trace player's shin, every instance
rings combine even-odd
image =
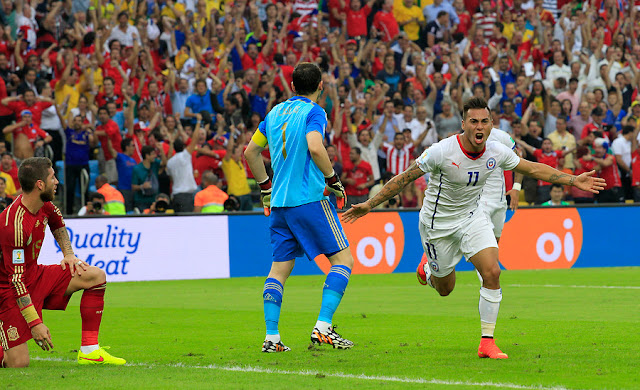
[[[501,289],[494,290],[481,287],[480,291],[479,308],[481,322],[482,338],[493,338],[495,327],[497,320],[502,294]]]
[[[280,338],[278,326],[280,314],[283,295],[283,285],[276,278],[267,278],[264,285],[263,295],[264,305],[264,312],[266,328],[266,340],[275,343],[280,342]]]
[[[81,352],[87,354],[99,349],[98,340],[98,335],[104,307],[104,298],[106,287],[106,282],[84,290],[80,304],[80,308],[82,324],[82,329]]]
[[[350,278],[351,269],[343,265],[333,265],[328,274],[324,286],[323,291],[321,308],[315,328],[316,328],[322,332],[328,332],[331,326],[333,316],[341,301]]]

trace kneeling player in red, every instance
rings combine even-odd
[[[51,161],[46,157],[25,159],[18,170],[18,177],[24,193],[0,214],[0,247],[2,254],[0,265],[0,343],[5,356],[0,355],[0,367],[25,367],[29,365],[29,354],[27,341],[33,338],[37,345],[46,351],[53,348],[51,333],[42,320],[42,309],[53,310],[65,310],[71,296],[75,291],[84,290],[80,305],[82,324],[82,338],[78,358],[78,364],[110,364],[121,365],[127,363],[124,359],[113,357],[98,345],[98,335],[104,304],[106,276],[103,270],[86,264],[73,254],[71,243],[61,213],[52,202],[58,182],[55,176]],[[36,262],[44,239],[47,223],[64,255],[60,265],[41,265]]]

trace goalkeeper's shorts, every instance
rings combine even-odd
[[[319,255],[324,254],[330,256],[350,246],[343,230],[334,207],[328,200],[322,200],[295,207],[272,207],[269,220],[271,241],[273,253],[273,261],[277,262],[288,261],[306,254],[310,261],[314,259]]]

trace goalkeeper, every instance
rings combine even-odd
[[[339,207],[344,206],[346,196],[342,184],[333,169],[323,143],[323,138],[327,125],[327,118],[324,111],[316,102],[322,93],[323,86],[321,71],[317,65],[310,63],[300,63],[293,72],[292,90],[297,95],[274,107],[260,124],[245,152],[245,156],[256,180],[260,185],[265,215],[270,216],[269,223],[273,254],[271,270],[265,282],[263,293],[266,337],[262,348],[262,352],[282,352],[291,350],[281,342],[278,325],[284,285],[294,266],[295,258],[306,254],[310,261],[323,253],[327,256],[332,266],[324,284],[321,307],[317,322],[311,334],[311,341],[315,344],[328,344],[341,349],[351,348],[354,344],[336,333],[332,324],[332,319],[347,286],[354,261],[349,249],[349,245],[334,208],[326,196],[330,191],[336,195]],[[260,154],[268,145],[272,159],[273,181],[267,174]]]

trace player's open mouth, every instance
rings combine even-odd
[[[484,138],[484,134],[482,133],[476,133],[475,136],[475,140],[476,144],[481,144]]]

